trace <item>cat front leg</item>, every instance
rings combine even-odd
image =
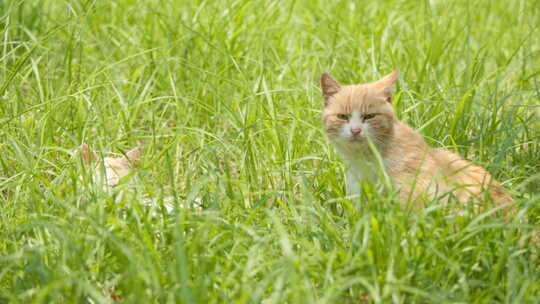
[[[346,192],[347,196],[360,196],[361,192],[360,177],[351,170],[353,169],[349,169],[347,172],[346,179]]]

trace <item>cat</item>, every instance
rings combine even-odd
[[[418,203],[426,199],[432,200],[438,198],[447,202],[450,195],[454,196],[459,203],[479,202],[485,192],[497,205],[513,202],[512,198],[504,191],[500,183],[493,178],[486,170],[467,161],[449,150],[429,147],[419,133],[409,126],[396,118],[392,104],[392,90],[400,71],[396,70],[376,81],[369,83],[353,85],[343,85],[326,73],[322,74],[320,80],[324,102],[322,118],[326,134],[348,166],[346,181],[347,195],[360,195],[362,182],[382,182],[386,181],[399,191],[398,196],[401,201]]]
[[[102,163],[99,159],[97,153],[90,149],[87,144],[83,144],[79,149],[82,160],[85,165],[93,165],[93,174],[92,176],[93,182],[101,184],[104,192],[108,192],[113,187],[119,184],[120,180],[129,174],[132,169],[132,164],[140,159],[142,151],[142,143],[138,143],[138,147],[132,149],[125,153],[125,155],[117,158],[111,157],[104,157]]]
[[[85,166],[92,166],[92,183],[102,186],[102,192],[111,193],[115,193],[115,202],[121,201],[127,188],[115,189],[120,183],[127,179],[133,184],[129,176],[134,174],[133,169],[133,164],[139,161],[142,155],[143,147],[143,143],[138,141],[138,146],[130,150],[123,155],[118,157],[103,157],[102,162],[96,152],[91,149],[87,144],[82,144],[78,150]],[[158,206],[163,206],[167,212],[171,213],[174,209],[175,198],[170,195],[159,200],[155,198],[150,198],[146,197],[142,200],[142,204],[151,208],[153,215],[157,214],[154,209]],[[202,210],[202,200],[196,197],[188,206],[198,211]],[[186,208],[186,203],[182,202],[180,205],[181,208]]]

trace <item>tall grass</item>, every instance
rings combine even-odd
[[[538,227],[540,210],[540,109],[540,2],[520,0],[441,1],[263,1],[231,0],[217,1],[129,0],[107,1],[15,1],[0,1],[0,303],[108,303],[119,297],[126,303],[363,303],[536,303],[540,301],[540,263],[530,257],[533,245],[519,246]],[[514,195],[519,214],[510,224],[488,213],[458,217],[437,203],[415,212],[402,209],[393,199],[368,190],[366,201],[348,200],[344,194],[343,165],[320,128],[322,100],[316,83],[321,72],[328,71],[345,84],[372,80],[397,68],[402,71],[394,102],[400,118],[421,131],[431,145],[452,149],[490,170]],[[121,202],[88,181],[89,170],[72,151],[85,142],[102,153],[126,151],[140,139],[146,143],[143,159],[137,166],[137,176],[119,187],[129,188]],[[156,214],[139,203],[150,197],[160,202],[165,196],[175,196],[176,210],[171,214],[160,208]],[[181,207],[202,201],[203,211]]]

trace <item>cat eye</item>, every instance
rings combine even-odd
[[[349,115],[345,114],[337,114],[337,118],[343,120],[347,120],[348,122],[349,118]]]
[[[367,120],[374,118],[376,114],[367,114],[363,116],[363,119],[364,121]]]

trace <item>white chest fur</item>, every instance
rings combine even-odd
[[[339,151],[343,157],[347,166],[346,185],[346,191],[348,196],[357,196],[361,194],[362,184],[366,183],[369,184],[379,191],[383,191],[386,186],[390,186],[390,180],[387,174],[386,168],[391,160],[382,158],[380,155],[375,155],[372,153],[357,153],[351,154],[350,151],[343,151],[338,148]]]
[[[369,183],[373,185],[378,187],[381,183],[381,169],[376,160],[371,160],[354,161],[346,160],[348,167],[346,179],[346,187],[347,195],[352,196],[361,194],[362,183]]]

